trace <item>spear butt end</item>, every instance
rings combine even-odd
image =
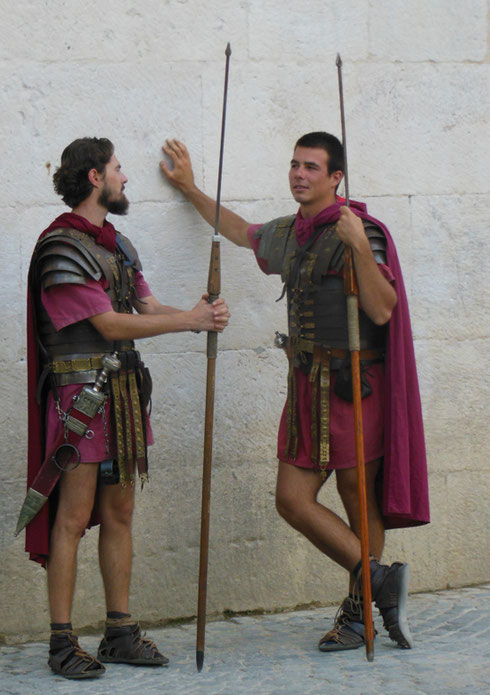
[[[203,665],[204,661],[204,651],[202,650],[197,650],[196,653],[196,663],[198,672],[201,672],[202,670]]]

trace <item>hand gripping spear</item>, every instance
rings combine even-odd
[[[344,291],[346,296],[349,345],[351,357],[354,421],[356,460],[358,487],[358,498],[360,517],[362,578],[366,655],[368,661],[373,661],[374,655],[373,642],[374,638],[372,617],[370,568],[365,469],[361,395],[360,360],[360,339],[358,305],[358,287],[354,267],[351,247],[346,244],[344,258]],[[337,55],[336,62],[338,74],[342,137],[344,152],[344,173],[346,206],[350,208],[345,119],[342,77],[342,61],[339,53]]]
[[[203,468],[202,491],[200,552],[198,598],[197,634],[196,643],[196,660],[198,672],[202,670],[204,658],[206,615],[207,581],[209,537],[211,481],[215,379],[215,370],[217,354],[217,332],[209,331],[207,337],[207,369]],[[219,223],[223,156],[228,83],[229,63],[231,50],[229,42],[225,50],[226,60],[220,150],[215,222],[209,269],[207,290],[209,295],[208,302],[211,303],[219,297],[221,288]]]

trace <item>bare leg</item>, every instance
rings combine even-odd
[[[102,485],[99,494],[99,507],[101,522],[99,540],[99,562],[104,585],[107,611],[129,612],[129,595],[132,560],[132,547],[131,528],[134,505],[134,486],[129,485],[124,488],[120,485]]]
[[[318,472],[285,463],[279,461],[276,495],[276,506],[279,513],[290,525],[301,533],[326,555],[346,569],[351,572],[361,559],[360,541],[356,535],[345,523],[340,517],[317,501],[317,495],[323,483]]]
[[[97,482],[97,464],[81,464],[77,468],[62,475],[60,482],[60,493],[56,517],[51,534],[50,543],[50,553],[47,566],[48,592],[51,619],[52,623],[67,623],[71,621],[71,612],[75,585],[77,565],[77,554],[79,542],[89,520],[93,506]]]
[[[366,464],[365,468],[366,478],[366,490],[368,521],[370,554],[379,561],[384,547],[384,527],[377,501],[375,491],[375,482],[380,463],[379,459]],[[350,527],[359,539],[360,537],[360,518],[357,485],[357,471],[355,467],[347,469],[340,469],[336,470],[337,488],[349,520]],[[354,582],[351,574],[349,590],[352,591]]]

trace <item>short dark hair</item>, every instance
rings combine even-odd
[[[314,131],[306,134],[299,138],[295,145],[295,150],[297,147],[318,148],[324,149],[328,153],[327,171],[329,175],[336,171],[340,171],[344,174],[344,150],[343,146],[337,137],[326,132],[320,131]]]
[[[85,137],[77,139],[65,148],[61,157],[61,165],[56,170],[53,176],[54,189],[66,204],[72,208],[76,207],[88,197],[94,188],[88,178],[88,172],[94,168],[101,174],[114,153],[114,145],[106,138]]]

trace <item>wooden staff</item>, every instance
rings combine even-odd
[[[207,337],[207,369],[203,466],[201,516],[200,558],[199,567],[198,604],[196,650],[196,661],[198,672],[202,670],[204,659],[206,616],[207,581],[210,513],[211,479],[213,432],[215,383],[215,372],[217,353],[217,331],[209,331]],[[219,221],[224,140],[228,84],[229,62],[231,51],[229,42],[225,51],[226,59],[223,106],[220,151],[215,221],[209,269],[207,290],[209,295],[208,302],[212,303],[219,297],[221,289]]]
[[[360,366],[360,337],[358,307],[358,287],[355,272],[351,247],[346,244],[344,258],[344,291],[346,295],[349,344],[351,359],[354,421],[356,461],[358,488],[358,499],[360,516],[362,579],[366,656],[368,661],[373,661],[374,655],[374,634],[372,617],[369,542],[366,489],[364,445],[362,419],[361,383]],[[342,136],[344,152],[344,174],[346,206],[350,207],[344,106],[342,76],[342,61],[339,53],[336,62],[338,73]]]

